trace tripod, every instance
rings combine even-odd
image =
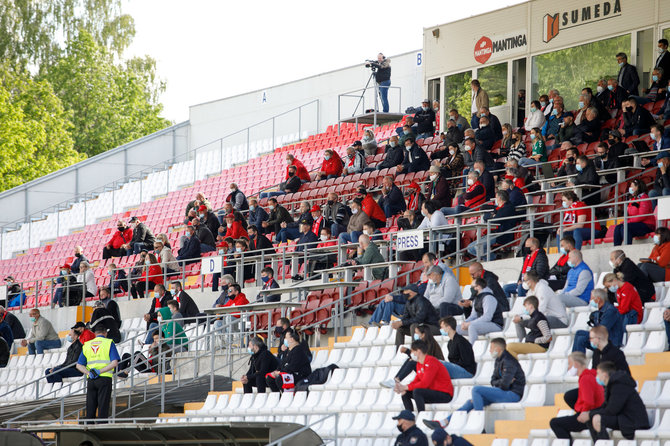
[[[356,114],[357,110],[361,103],[368,88],[370,83],[374,77],[376,69],[372,69],[372,71],[363,91],[356,106],[354,111],[351,116],[354,117]],[[375,113],[377,112],[378,98],[381,102],[381,94],[378,87],[377,83],[375,81],[375,108],[374,106]]]

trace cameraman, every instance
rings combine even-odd
[[[388,90],[391,84],[390,77],[391,79],[391,74],[390,59],[387,58],[380,52],[377,57],[377,62],[370,62],[365,66],[372,68],[374,73],[375,79],[378,85],[382,103],[383,113],[389,113]]]

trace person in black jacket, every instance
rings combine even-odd
[[[74,257],[75,257],[71,263],[71,270],[73,274],[79,274],[80,270],[79,267],[81,262],[88,262],[90,263],[88,258],[83,254],[83,248],[80,246],[76,246],[74,252]]]
[[[300,337],[295,331],[291,330],[286,333],[284,340],[284,344],[288,349],[280,363],[278,369],[268,374],[266,381],[272,392],[277,392],[288,389],[293,389],[296,382],[307,377],[311,372],[311,368],[309,355],[304,344],[300,342]]]
[[[389,143],[385,147],[385,152],[384,159],[375,166],[375,169],[378,170],[386,169],[395,167],[403,163],[404,157],[404,146],[400,144],[399,145],[398,136],[394,135],[389,139]]]
[[[261,274],[261,279],[263,283],[261,290],[279,289],[280,287],[274,277],[274,269],[268,266],[262,269]],[[259,293],[256,299],[257,302],[279,302],[281,299],[281,294],[277,294],[271,295],[272,294]]]
[[[76,377],[82,376],[82,374],[75,366],[82,351],[83,344],[79,340],[79,336],[85,328],[85,324],[82,322],[77,322],[71,329],[69,335],[71,339],[71,345],[68,347],[65,360],[62,364],[45,370],[46,379],[48,383],[62,382],[63,378]]]
[[[0,337],[0,368],[2,368],[6,367],[9,361],[10,355],[10,350],[9,346],[4,338]]]
[[[200,247],[201,253],[211,252],[215,250],[216,242],[214,236],[207,226],[201,223],[199,219],[192,219],[191,225],[196,229],[195,233],[200,242]]]
[[[438,312],[427,298],[420,294],[417,284],[411,284],[402,289],[406,301],[403,314],[400,320],[394,321],[391,324],[392,329],[396,329],[396,337],[395,344],[397,349],[404,341],[405,335],[410,336],[414,333],[416,326],[422,324],[428,326],[434,336],[439,334],[438,321]]]
[[[488,116],[482,116],[480,119],[479,128],[475,132],[475,138],[478,144],[479,145],[488,152],[490,152],[496,140],[494,132],[490,124]]]
[[[645,108],[637,104],[637,100],[630,96],[623,104],[623,116],[625,136],[642,135],[650,132],[651,126],[655,124],[656,122],[652,114]]]
[[[539,239],[530,236],[524,243],[525,248],[529,253],[525,258],[518,279],[517,284],[508,284],[502,287],[507,297],[511,297],[513,293],[521,297],[525,297],[527,292],[522,286],[524,274],[530,271],[535,271],[538,275],[540,279],[548,279],[549,275],[549,264],[546,252],[541,246]]]
[[[484,270],[483,265],[479,262],[474,262],[469,267],[469,272],[473,283],[478,278],[483,278],[486,283],[486,288],[490,289],[503,311],[509,311],[509,301],[505,294],[505,293],[499,282],[499,279],[497,275],[491,271]],[[461,302],[464,307],[464,313],[466,317],[469,317],[472,307],[472,303],[477,294],[477,293],[473,287],[471,287],[471,295],[469,299]]]
[[[560,241],[559,252],[561,255],[554,266],[549,271],[549,277],[555,276],[555,279],[546,280],[553,291],[561,290],[564,288],[568,273],[571,268],[567,263],[568,262],[569,252],[575,249],[575,241],[572,236],[566,235]]]
[[[500,190],[496,194],[496,209],[491,213],[484,215],[484,221],[490,221],[493,225],[489,236],[483,236],[478,240],[473,241],[467,248],[468,253],[474,257],[478,257],[478,250],[486,258],[490,261],[495,259],[497,253],[491,252],[495,245],[505,245],[514,240],[514,234],[509,232],[517,223],[516,219],[508,218],[516,215],[516,211],[513,205],[509,201],[508,191]],[[487,242],[491,243],[487,250]]]
[[[626,54],[622,52],[616,54],[616,59],[620,69],[617,76],[618,83],[623,87],[628,95],[638,95],[638,87],[640,82],[636,67],[628,63]]]
[[[117,269],[117,265],[113,263],[107,264],[107,270],[110,277],[109,282],[104,286],[112,290],[114,295],[125,293],[128,292],[128,286],[127,275],[123,269]]]
[[[623,437],[630,440],[634,439],[635,430],[649,429],[650,425],[645,405],[636,389],[636,382],[629,374],[617,370],[612,362],[603,362],[597,366],[597,381],[605,386],[605,402],[600,408],[589,411],[589,418],[588,427],[594,442],[600,439],[610,439],[606,428],[621,431]]]
[[[4,307],[0,305],[0,322],[6,322],[10,327],[12,331],[14,339],[22,339],[26,338],[26,334],[24,329],[21,323],[17,317],[13,314],[7,311]]]
[[[277,357],[280,364],[283,362],[286,355],[288,351],[288,349],[284,341],[287,333],[292,330],[291,329],[289,318],[283,317],[278,320],[274,329],[274,333],[277,338],[278,336],[277,352],[278,350]]]
[[[129,222],[130,226],[133,228],[133,234],[131,242],[121,247],[127,249],[127,255],[138,254],[143,250],[149,250],[153,249],[154,241],[154,236],[150,229],[143,223],[142,223],[138,217],[132,217]]]
[[[566,183],[568,186],[583,185],[600,185],[600,179],[593,162],[586,155],[580,155],[577,159],[576,168],[578,172],[576,177],[570,180]],[[585,187],[582,188],[583,200],[586,205],[590,206],[597,205],[600,201],[600,194],[594,192],[598,190],[598,188],[591,188]]]
[[[598,117],[598,110],[593,106],[587,108],[584,118],[581,121],[577,126],[577,136],[580,142],[585,143],[591,143],[598,140],[601,132],[601,127],[602,123]]]
[[[270,211],[269,219],[261,223],[266,232],[273,232],[277,235],[282,228],[282,222],[287,224],[293,222],[293,219],[286,208],[278,204],[276,198],[270,198],[268,201],[268,207]]]
[[[415,139],[412,135],[405,139],[405,149],[404,160],[397,168],[397,173],[411,173],[424,171],[428,170],[430,166],[430,162],[424,150],[415,143]]]
[[[433,124],[436,119],[434,110],[431,108],[429,99],[423,99],[421,110],[416,113],[413,119],[415,123],[417,123],[416,131],[417,135],[417,139],[432,137],[434,133],[434,128]]]
[[[180,281],[173,281],[171,284],[171,292],[173,299],[179,303],[178,312],[187,320],[183,321],[183,325],[187,325],[196,321],[189,318],[194,318],[203,315],[200,311],[197,305],[191,296],[184,291]]]
[[[494,403],[518,402],[523,395],[526,381],[524,372],[519,363],[506,349],[506,342],[504,338],[494,338],[491,342],[489,351],[495,360],[494,369],[491,378],[491,386],[474,386],[472,390],[472,398],[457,410],[468,412],[472,410],[482,411],[487,406]],[[432,429],[446,428],[451,418],[451,414],[447,419],[442,421],[434,420],[424,420],[425,424]]]
[[[247,230],[249,237],[249,252],[258,252],[259,255],[262,252],[267,255],[271,254],[275,252],[274,247],[268,238],[264,235],[259,233],[258,228],[254,225],[249,225]]]
[[[474,377],[477,369],[477,364],[475,361],[473,349],[469,341],[456,332],[457,323],[453,316],[448,316],[440,319],[440,333],[449,339],[447,346],[448,351],[447,362],[443,363],[449,373],[451,379],[468,379]]]
[[[597,146],[596,151],[597,157],[593,160],[597,171],[604,170],[614,169],[619,167],[619,163],[618,158],[609,154],[608,142],[602,141]],[[617,173],[612,173],[605,176],[607,183],[612,184],[617,184]]]
[[[670,153],[666,152],[660,152],[656,158],[657,167],[655,180],[653,184],[653,188],[648,193],[649,197],[665,196],[670,195]]]
[[[209,229],[212,234],[217,234],[218,230],[221,225],[216,215],[204,205],[201,205],[198,209],[198,218],[200,219],[200,223],[204,225]]]
[[[383,186],[381,191],[381,195],[378,201],[379,206],[382,208],[387,218],[390,218],[406,210],[406,206],[403,195],[399,188],[394,184],[392,176],[388,175],[383,178],[382,182]]]
[[[648,277],[632,260],[628,258],[622,250],[613,250],[610,255],[610,265],[613,269],[613,273],[623,273],[625,282],[631,283],[637,291],[643,304],[654,301],[655,299],[655,289],[653,284]],[[610,301],[614,302],[613,294],[608,295]]]
[[[178,255],[176,258],[180,263],[186,264],[198,262],[201,255],[201,244],[199,239],[196,234],[196,230],[195,226],[188,224],[186,235],[182,237],[181,247],[178,251]]]
[[[486,199],[488,200],[494,198],[496,190],[494,177],[487,168],[486,163],[482,160],[476,160],[473,164],[473,168],[479,175],[478,181],[484,186],[486,192]]]
[[[113,340],[115,344],[121,343],[121,335],[116,321],[110,312],[105,307],[103,301],[97,300],[94,305],[94,310],[91,316],[90,323],[91,328],[95,333],[95,328],[100,325],[105,327],[107,333],[106,337]]]
[[[119,306],[117,302],[113,299],[111,297],[110,289],[106,287],[101,288],[99,293],[100,297],[100,300],[109,313],[114,319],[116,323],[118,329],[120,329],[122,323]]]
[[[519,354],[542,353],[546,352],[552,339],[552,335],[550,329],[546,316],[538,310],[539,304],[538,298],[534,296],[525,297],[523,304],[527,315],[523,317],[516,315],[513,320],[519,341],[518,343],[508,343],[507,350],[517,359]]]
[[[266,389],[266,375],[276,370],[278,364],[277,359],[268,349],[265,343],[258,337],[255,336],[250,339],[248,346],[248,351],[251,356],[249,360],[250,367],[246,374],[241,377],[241,381],[244,389],[244,393],[252,393],[254,385],[257,389],[258,393],[265,393]]]

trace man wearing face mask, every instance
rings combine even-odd
[[[324,159],[322,162],[321,168],[317,176],[317,180],[322,180],[336,178],[342,175],[343,162],[338,153],[334,150],[330,149],[326,149],[324,152]]]
[[[360,198],[356,198],[350,202],[351,216],[348,223],[346,232],[341,232],[339,235],[339,243],[357,243],[359,237],[362,233],[364,223],[371,221],[369,216],[362,209],[362,201]]]
[[[249,209],[249,205],[246,197],[244,193],[240,191],[236,183],[231,183],[229,187],[230,188],[230,192],[225,201],[231,203],[234,209],[238,211],[245,211]]]
[[[405,140],[404,144],[405,148],[404,160],[397,168],[397,173],[410,173],[426,171],[430,166],[430,161],[425,152],[421,147],[417,145],[413,136],[408,136]]]
[[[477,293],[472,302],[473,311],[470,315],[461,325],[458,329],[458,333],[462,335],[467,335],[472,345],[477,340],[478,336],[502,330],[504,324],[504,320],[502,314],[503,310],[501,306],[493,295],[491,290],[486,285],[486,281],[482,278],[478,278],[473,281],[472,289]]]
[[[196,235],[196,227],[192,225],[188,225],[186,229],[186,242],[179,250],[176,260],[181,261],[187,261],[185,262],[180,262],[180,264],[185,264],[197,262],[201,255],[201,248],[200,241]]]
[[[628,95],[638,95],[639,78],[636,67],[628,63],[626,54],[622,52],[616,54],[616,59],[620,68],[617,77],[618,82]]]
[[[71,270],[73,274],[79,274],[79,267],[80,263],[84,261],[88,262],[89,261],[85,255],[83,253],[83,248],[80,246],[76,246],[74,252],[74,257],[75,257],[71,263]]]
[[[158,310],[162,308],[166,308],[168,301],[172,300],[172,296],[170,292],[165,289],[164,285],[158,284],[154,286],[155,295],[152,300],[149,312],[145,314],[143,318],[146,323],[148,333],[144,344],[148,345],[153,342],[153,333],[158,325]]]
[[[455,207],[445,207],[440,210],[446,216],[451,216],[472,210],[480,207],[486,200],[486,190],[479,180],[479,175],[475,170],[471,170],[467,175],[467,184],[468,186],[465,192],[457,197],[458,205]]]
[[[219,281],[222,291],[216,301],[214,302],[213,307],[222,307],[229,300],[228,295],[228,290],[229,286],[235,282],[234,277],[229,274],[224,274]],[[211,291],[218,291],[218,286],[217,289]]]
[[[246,374],[242,376],[240,380],[243,383],[244,393],[253,393],[253,387],[257,388],[258,393],[265,393],[266,389],[266,383],[265,376],[273,371],[277,369],[277,359],[269,350],[261,338],[254,336],[249,340],[248,347],[248,353],[250,354],[249,365],[249,369]]]
[[[296,382],[307,377],[311,372],[311,367],[310,360],[306,345],[300,342],[300,337],[294,330],[288,330],[285,335],[283,343],[286,349],[280,359],[277,369],[266,375],[266,382],[272,392],[287,391],[293,391]]]
[[[553,150],[558,147],[562,144],[566,142],[573,144],[577,139],[578,134],[577,127],[574,122],[574,115],[570,112],[566,112],[564,115],[562,124],[556,136],[554,145],[548,148]]]
[[[198,209],[198,217],[200,220],[201,224],[203,224],[209,229],[212,234],[217,234],[218,230],[221,225],[216,215],[212,212],[205,206],[201,205]]]
[[[614,346],[620,347],[622,344],[624,329],[623,320],[620,313],[617,310],[607,299],[607,292],[603,289],[599,288],[592,291],[589,307],[592,312],[589,316],[588,326],[593,327],[602,326],[608,330],[609,338]],[[572,351],[578,351],[585,352],[587,348],[594,351],[598,348],[590,341],[590,333],[585,330],[578,330],[575,334]]]
[[[493,145],[496,141],[494,133],[490,125],[489,118],[485,115],[481,115],[479,123],[479,128],[475,132],[475,138],[477,142],[482,148],[488,152],[492,149]]]
[[[249,252],[263,252],[266,254],[270,254],[275,252],[274,246],[272,244],[266,236],[262,234],[259,234],[258,229],[255,225],[250,225],[247,230],[249,238]]]
[[[602,96],[603,100],[602,102],[607,109],[612,110],[616,110],[620,109],[622,105],[629,95],[626,93],[625,89],[620,86],[617,80],[612,78],[607,80],[606,89]]]
[[[292,223],[293,219],[286,208],[278,204],[276,198],[270,198],[268,201],[268,208],[270,211],[269,220],[262,222],[262,227],[265,228],[266,232],[273,232],[277,235],[282,228],[282,223]]]
[[[588,412],[601,406],[604,401],[604,391],[603,386],[599,385],[596,380],[596,369],[588,369],[588,360],[583,352],[572,352],[568,357],[568,376],[578,376],[578,395],[576,400],[565,400],[576,413],[572,415],[561,417],[555,417],[550,420],[550,427],[558,439],[567,439],[572,442],[571,432],[580,432],[587,429]]]
[[[523,314],[515,316],[513,320],[516,330],[519,342],[515,343],[509,343],[506,350],[511,353],[517,360],[519,354],[539,353],[546,353],[552,338],[551,331],[546,316],[538,310],[539,304],[537,297],[533,296],[528,296],[523,300],[524,309]]]
[[[490,221],[493,226],[488,236],[484,235],[478,240],[474,240],[467,248],[467,252],[474,257],[478,257],[478,251],[489,260],[494,260],[496,255],[492,250],[494,245],[505,245],[513,241],[515,235],[508,232],[517,225],[517,220],[508,218],[516,215],[516,210],[509,201],[509,196],[507,192],[503,190],[499,190],[496,194],[495,200],[496,208],[490,213],[485,214],[483,217],[484,222]]]
[[[114,257],[121,257],[127,254],[127,250],[122,247],[130,242],[133,235],[132,229],[126,226],[126,224],[121,220],[117,220],[117,231],[114,232],[111,239],[107,243],[103,249],[102,258],[106,259]]]
[[[653,283],[648,278],[646,274],[629,258],[625,254],[623,250],[615,250],[610,253],[610,259],[609,263],[612,268],[614,273],[623,273],[623,280],[633,285],[637,291],[643,304],[655,301],[655,289]],[[609,300],[614,301],[614,299]]]
[[[194,219],[190,224],[195,230],[195,236],[199,239],[200,243],[200,248],[201,254],[208,252],[215,251],[216,241],[213,234],[211,232],[205,225],[201,224],[199,219]],[[227,215],[226,219],[227,225],[230,221],[230,217],[233,215]]]
[[[594,287],[593,274],[589,267],[582,259],[582,255],[579,250],[575,249],[569,252],[567,264],[570,268],[567,275],[565,286],[557,295],[566,307],[586,306],[589,302],[591,293]]]
[[[264,267],[261,272],[262,290],[276,289],[280,287],[274,277],[274,272],[273,268],[269,267]],[[273,295],[265,294],[258,294],[256,302],[278,302],[282,299],[280,294]]]
[[[398,187],[394,184],[392,176],[388,175],[383,178],[382,183],[381,197],[379,199],[377,203],[383,210],[386,218],[390,218],[395,215],[405,211],[406,205],[402,193]]]
[[[357,256],[347,262],[351,265],[365,265],[385,262],[384,258],[375,244],[370,241],[369,235],[361,234],[358,240],[359,246],[357,249]],[[377,280],[384,280],[388,275],[388,269],[384,267],[382,268],[373,268],[371,272],[374,279]]]
[[[285,355],[288,349],[284,342],[286,334],[291,330],[290,322],[288,318],[283,317],[278,320],[274,329],[274,335],[278,338],[277,351],[278,349],[277,357],[280,364],[283,360]]]
[[[661,152],[656,158],[657,167],[655,180],[653,184],[653,187],[648,194],[651,198],[670,195],[670,153],[666,152]]]
[[[268,220],[269,216],[266,210],[262,207],[258,205],[258,200],[255,198],[250,198],[249,203],[248,226],[254,226],[259,229],[261,234],[266,233],[262,225],[263,222]],[[246,229],[249,230],[249,227]]]
[[[201,315],[198,306],[190,295],[184,291],[180,281],[172,281],[170,285],[171,289],[172,299],[179,304],[178,311],[186,320],[182,323],[185,325],[195,322],[194,318]]]
[[[332,192],[329,192],[327,197],[327,201],[322,210],[322,214],[332,235],[337,238],[341,232],[345,232],[349,221],[350,213],[351,215],[349,208],[338,200],[338,195]]]
[[[447,347],[448,351],[448,362],[443,363],[449,373],[450,379],[470,379],[475,375],[477,368],[472,347],[469,341],[456,331],[457,323],[453,316],[448,316],[440,319],[440,334],[448,339]]]
[[[418,285],[412,284],[402,289],[406,302],[404,306],[404,312],[400,320],[391,322],[391,327],[396,330],[396,337],[395,341],[396,349],[404,343],[404,337],[414,333],[416,325],[425,325],[429,327],[433,335],[439,334],[437,310],[433,306],[428,299],[419,293]]]
[[[396,439],[394,446],[428,446],[428,440],[425,434],[416,426],[415,417],[411,410],[402,410],[398,415],[391,418],[398,421],[397,425],[397,429],[401,432]]]
[[[465,132],[465,130],[469,129],[470,125],[466,118],[460,115],[457,109],[450,109],[449,112],[449,120],[453,120],[461,132]]]
[[[233,214],[225,215],[225,221],[226,225],[225,232],[225,237],[230,237],[234,239],[247,238],[249,237],[248,233],[243,227],[241,222],[235,220],[235,216]],[[201,245],[203,241],[201,238]],[[218,227],[217,230],[218,233]]]
[[[629,97],[625,106],[623,116],[624,125],[623,132],[625,136],[642,135],[650,132],[650,127],[656,123],[651,113],[643,107],[637,104],[637,102],[634,98]]]
[[[28,355],[43,354],[45,350],[61,348],[61,342],[50,321],[41,317],[39,309],[34,308],[29,311],[30,320],[32,324],[30,332],[26,338],[21,340],[21,345],[28,348]]]
[[[75,366],[82,351],[83,344],[80,340],[80,335],[85,329],[85,324],[82,322],[77,322],[71,329],[66,339],[71,343],[67,350],[66,356],[64,362],[57,366],[45,370],[46,379],[48,383],[62,382],[63,378],[78,377],[82,376],[82,374]]]
[[[549,327],[553,329],[568,327],[568,318],[565,306],[550,287],[546,280],[540,278],[537,272],[531,270],[524,275],[523,288],[528,288],[528,295],[537,297],[539,303],[537,309],[546,317]],[[521,317],[519,320],[515,317],[514,322],[522,322]]]
[[[123,248],[127,250],[127,255],[138,254],[143,250],[149,250],[153,248],[154,241],[155,239],[153,234],[149,228],[137,217],[132,217],[129,222],[129,226],[133,228],[133,236],[129,243],[123,245]]]
[[[386,169],[395,167],[399,165],[403,162],[404,156],[404,144],[400,144],[398,136],[394,135],[389,139],[389,143],[386,145],[384,159],[379,163],[375,167],[376,170]]]
[[[94,310],[91,316],[90,323],[91,329],[95,331],[95,327],[99,325],[105,327],[106,333],[106,337],[113,340],[116,343],[121,342],[121,334],[116,321],[110,311],[108,311],[101,299],[95,302],[94,306]],[[109,292],[101,292],[101,296],[107,297]]]
[[[449,183],[441,173],[440,167],[434,165],[429,168],[429,180],[427,192],[429,200],[435,201],[440,208],[447,206],[451,203],[452,198]]]
[[[421,110],[415,114],[413,119],[417,124],[417,139],[432,137],[435,130],[433,124],[435,120],[435,111],[430,106],[430,99],[423,99]]]

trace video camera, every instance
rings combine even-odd
[[[366,59],[366,62],[365,67],[369,68],[374,72],[378,69],[382,68],[381,67],[381,66],[377,60],[372,60]]]

